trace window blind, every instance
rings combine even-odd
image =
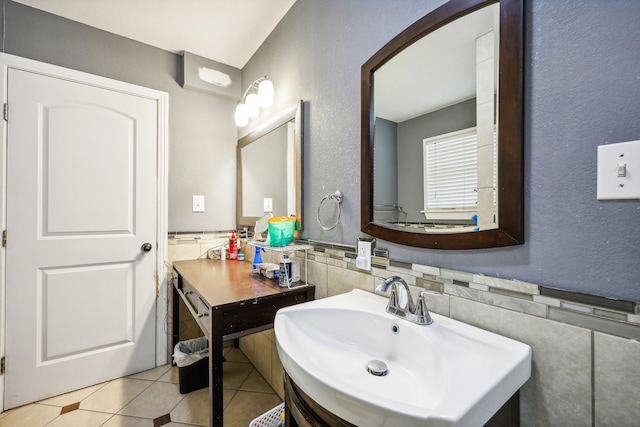
[[[424,166],[424,198],[426,217],[430,219],[469,219],[477,210],[477,137],[476,127],[423,140]]]

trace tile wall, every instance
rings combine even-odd
[[[370,272],[355,268],[355,250],[353,246],[334,245],[310,241],[313,249],[307,252],[307,267],[305,272],[304,252],[295,254],[302,267],[302,278],[316,286],[316,299],[347,292],[356,288],[372,292],[381,281],[392,275],[399,275],[409,284],[414,297],[423,289],[437,292],[427,296],[428,307],[432,311],[523,342],[531,346],[533,351],[532,376],[521,390],[521,422],[523,426],[640,426],[640,310],[640,303],[598,297],[557,290],[534,284],[423,265],[402,263],[383,257],[373,257],[373,266]],[[241,338],[240,348],[279,395],[283,398],[282,367],[278,358],[273,330]],[[169,254],[175,259],[192,259],[207,251],[202,242],[173,242],[178,247],[169,246]],[[247,253],[247,261],[251,261],[251,254]]]

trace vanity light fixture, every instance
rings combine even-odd
[[[266,75],[257,79],[251,83],[243,95],[241,103],[237,105],[235,113],[235,122],[238,127],[247,126],[249,118],[253,118],[257,117],[261,108],[268,108],[272,106],[274,99],[274,89],[273,84]]]

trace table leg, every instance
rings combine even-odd
[[[223,343],[222,314],[219,309],[213,307],[211,315],[211,335],[209,345],[209,367],[210,401],[211,405],[210,422],[210,427],[223,427]]]
[[[178,280],[180,280],[179,276],[174,272],[176,276],[175,281],[173,288],[172,299],[172,344],[171,350],[172,352],[179,341],[180,312],[180,299],[178,288]]]

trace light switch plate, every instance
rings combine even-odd
[[[192,198],[192,212],[204,212],[204,195],[193,195]]]
[[[597,200],[603,200],[626,199],[640,199],[640,140],[598,146],[597,175]]]

